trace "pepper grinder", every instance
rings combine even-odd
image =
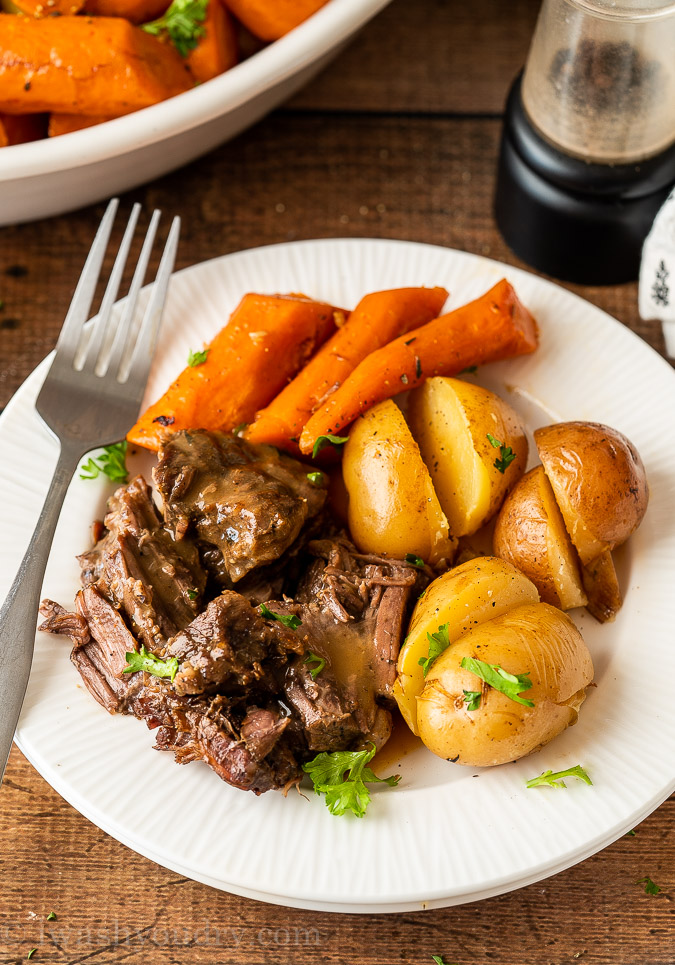
[[[498,226],[511,249],[530,265],[557,278],[587,284],[614,284],[637,279],[642,245],[658,211],[675,183],[675,3],[661,0],[544,0],[524,71],[515,81],[508,98],[499,162],[495,208]]]

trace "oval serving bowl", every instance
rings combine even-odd
[[[137,186],[188,163],[244,130],[294,93],[334,57],[349,38],[387,4],[390,0],[333,0],[285,36],[218,77],[183,94],[137,112],[75,133],[0,149],[0,226],[24,222],[67,212]]]

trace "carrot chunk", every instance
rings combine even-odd
[[[474,301],[398,338],[366,357],[327,402],[316,411],[303,429],[300,439],[300,450],[310,454],[319,436],[338,433],[368,408],[399,393],[416,387],[427,377],[456,375],[469,366],[478,365],[533,352],[538,344],[537,326],[533,317],[518,299],[512,286],[505,279]]]
[[[106,115],[87,115],[56,113],[52,113],[49,118],[48,131],[48,136],[52,137],[70,133],[100,124],[114,118]]]
[[[227,326],[221,330],[207,347],[205,361],[186,368],[162,397],[145,412],[127,435],[129,442],[157,450],[168,433],[191,428],[228,431],[252,419],[256,411],[266,405],[299,370],[318,347],[334,330],[334,307],[300,296],[246,294],[233,313]]]
[[[0,112],[20,114],[42,112],[76,113],[90,115],[122,115],[147,106],[190,89],[194,82],[176,50],[120,18],[69,16],[41,19],[3,15],[0,36]]]
[[[226,4],[234,15],[256,36],[264,40],[271,41],[279,38],[293,29],[323,6],[328,0],[225,0]]]
[[[342,383],[365,357],[398,336],[435,318],[443,306],[448,294],[444,288],[404,288],[368,294],[360,301],[346,321],[323,346],[289,385],[285,387],[269,406],[257,414],[256,419],[246,430],[245,437],[253,442],[267,442],[295,453],[299,451],[297,441],[303,428],[316,408]]]
[[[45,136],[47,121],[46,116],[34,114],[22,115],[0,114],[0,147],[30,142],[41,139]]]
[[[208,81],[234,66],[238,60],[238,47],[236,33],[232,19],[220,0],[208,0],[206,15],[203,25],[205,33],[198,41],[197,45],[188,55],[186,59],[187,66],[194,78],[200,82]]]

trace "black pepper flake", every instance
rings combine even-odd
[[[10,317],[8,318],[3,318],[0,322],[0,329],[5,330],[14,330],[19,328],[20,322],[17,318]]]
[[[415,356],[415,360],[416,376],[419,380],[422,374],[422,366],[419,357]]]
[[[10,266],[5,269],[5,274],[10,277],[17,278],[25,277],[28,273],[28,269],[22,265],[15,264]]]
[[[416,341],[416,337],[414,337],[410,339],[406,341],[405,340],[405,345],[409,345]]]
[[[165,427],[171,425],[175,423],[175,417],[171,416],[160,415],[152,419],[153,423],[158,423]]]
[[[28,81],[24,84],[24,91],[30,91],[31,87],[31,83],[32,82]]]

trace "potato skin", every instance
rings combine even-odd
[[[525,474],[505,500],[496,520],[493,541],[495,555],[507,560],[529,577],[536,586],[543,601],[564,610],[587,604],[576,553],[566,529],[552,490],[542,466],[538,466]]]
[[[474,766],[492,766],[516,760],[537,750],[576,721],[579,707],[585,698],[585,689],[593,680],[593,667],[590,654],[578,630],[566,615],[548,604],[537,603],[517,607],[465,634],[447,648],[432,665],[423,691],[418,700],[418,723],[420,736],[427,747],[439,756],[457,763]],[[525,706],[486,685],[473,673],[460,667],[463,657],[473,657],[501,667],[513,675],[529,673],[533,686],[520,695],[534,702],[534,707]],[[463,690],[477,691],[483,689],[479,707],[474,711],[467,711]]]
[[[411,394],[408,410],[410,427],[428,467],[442,507],[448,519],[451,534],[458,537],[474,533],[497,512],[506,494],[524,472],[528,455],[528,444],[521,418],[506,402],[494,393],[480,386],[454,378],[438,377],[429,379]],[[512,450],[515,456],[502,473],[496,466],[501,451],[489,441],[488,434]]]
[[[539,594],[531,581],[507,561],[493,557],[479,557],[463,563],[434,580],[418,601],[413,612],[407,636],[399,655],[397,666],[398,675],[393,690],[400,712],[413,732],[417,734],[417,698],[424,688],[425,679],[418,659],[427,657],[429,649],[427,633],[434,633],[443,625],[447,625],[448,638],[452,642],[470,629],[522,604],[539,602]]]
[[[553,489],[567,528],[583,564],[589,563],[603,552],[623,543],[639,525],[646,511],[649,493],[644,465],[634,445],[621,433],[605,425],[588,422],[566,422],[538,429],[534,435],[540,458]]]
[[[456,544],[449,538],[447,521],[438,501],[428,472],[400,409],[390,399],[371,408],[354,422],[345,446],[342,465],[344,481],[349,495],[348,521],[352,538],[361,551],[402,558],[408,553],[414,553],[433,565],[443,559],[452,559]]]

